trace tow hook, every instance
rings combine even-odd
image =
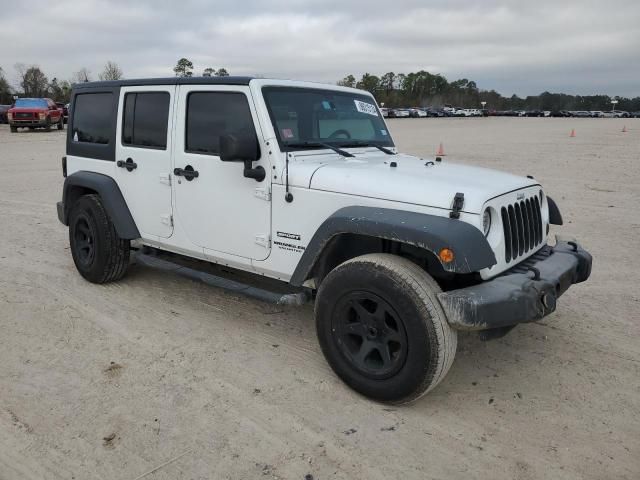
[[[554,311],[556,307],[556,297],[548,292],[542,295],[541,300],[542,303],[545,308],[550,312]]]

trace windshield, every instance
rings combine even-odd
[[[291,149],[322,148],[322,143],[337,146],[362,146],[366,145],[394,147],[393,142],[387,130],[381,115],[371,97],[347,92],[306,88],[284,87],[263,87],[263,93],[280,146],[287,146]]]
[[[48,108],[47,100],[41,99],[21,98],[23,99],[17,99],[15,103],[15,108]]]

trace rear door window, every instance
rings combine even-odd
[[[170,100],[170,94],[166,92],[137,92],[126,94],[124,101],[122,135],[122,144],[128,146],[145,148],[166,149]]]

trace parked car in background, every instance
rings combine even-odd
[[[596,118],[604,118],[604,112],[602,111],[590,111],[591,117]]]
[[[587,118],[591,117],[591,113],[588,111],[572,111],[571,113],[573,117],[583,118]]]
[[[421,118],[426,117],[428,116],[425,110],[421,108],[415,107],[414,108],[410,108],[409,111],[410,117],[415,118]]]
[[[636,111],[634,112],[630,112],[630,117],[635,118],[640,118],[640,111]]]
[[[530,110],[524,112],[524,116],[529,117],[542,117],[544,116],[544,112],[540,110]]]
[[[57,126],[58,130],[64,130],[64,123],[63,112],[50,98],[18,98],[13,107],[8,110],[7,115],[10,126],[11,132],[15,133],[20,128],[28,128],[32,130],[36,128],[43,128],[50,132],[52,126]]]
[[[563,118],[570,117],[571,115],[571,113],[567,111],[563,110],[559,110],[561,111],[551,111],[550,114],[551,117],[556,117]]]
[[[380,108],[381,113],[384,118],[388,118],[389,116],[389,109],[387,108]]]
[[[397,108],[389,111],[389,118],[409,118],[410,114],[409,109],[403,108]]]
[[[0,105],[0,124],[8,123],[7,117],[7,113],[8,111],[11,107],[11,105]]]
[[[629,113],[625,111],[615,110],[612,111],[614,118],[627,118],[629,117]]]
[[[58,108],[62,109],[63,113],[63,118],[64,122],[62,123],[67,124],[68,122],[68,105],[70,104],[66,104],[62,102],[56,102],[56,104],[58,107]]]
[[[429,116],[436,117],[449,117],[452,115],[451,112],[443,108],[428,108]]]

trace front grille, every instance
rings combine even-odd
[[[34,113],[26,112],[18,112],[14,114],[15,118],[23,119],[30,118],[34,118],[35,114]]]
[[[507,263],[527,253],[542,243],[543,238],[542,219],[539,198],[534,196],[501,208],[501,214],[504,233],[505,247],[505,260]]]

